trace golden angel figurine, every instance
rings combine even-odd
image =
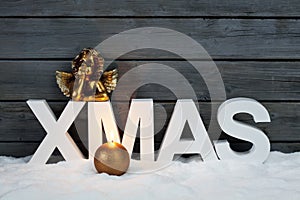
[[[105,101],[109,100],[108,93],[110,93],[115,89],[117,82],[118,77],[118,73],[117,69],[111,70],[112,71],[103,72],[104,59],[102,57],[95,49],[89,48],[84,48],[75,58],[72,62],[72,71],[71,73],[56,71],[56,80],[59,87],[65,96],[70,97],[75,101]]]

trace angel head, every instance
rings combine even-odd
[[[56,77],[57,83],[59,87],[65,96],[70,97],[76,101],[106,101],[109,99],[108,94],[115,89],[117,83],[118,73],[117,69],[111,70],[112,71],[103,72],[104,59],[95,49],[89,48],[84,48],[75,58],[72,62],[72,71],[71,73],[56,71]]]
[[[101,76],[103,72],[104,59],[101,56],[95,49],[90,48],[86,48],[82,50],[79,55],[76,56],[72,62],[72,72],[75,76],[77,75],[81,76],[82,75],[88,75]]]

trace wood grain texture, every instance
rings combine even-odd
[[[25,102],[0,102],[0,142],[35,142],[40,141],[45,137],[46,133],[38,121]],[[300,134],[299,132],[300,126],[299,122],[300,118],[300,103],[278,103],[266,102],[262,104],[269,110],[272,122],[255,124],[253,121],[251,116],[243,114],[237,115],[237,119],[243,122],[260,128],[265,132],[272,142],[300,142]],[[160,143],[162,140],[175,105],[174,103],[155,103],[155,140]],[[87,118],[86,111],[83,111],[78,118],[74,126],[69,131],[69,132],[75,141],[87,141]],[[124,129],[128,111],[128,107],[121,106],[117,107],[115,103],[114,109],[119,128]],[[210,113],[211,111],[210,103],[206,103],[200,102],[199,106],[201,116],[206,127],[209,125],[211,119],[215,120],[216,116],[211,117]],[[51,102],[50,105],[54,112],[58,118],[66,103],[64,102]],[[188,129],[184,129],[183,134],[184,137],[189,137],[190,133]],[[220,138],[229,138],[224,135],[223,134]],[[211,138],[214,139],[220,139],[218,138]]]
[[[149,18],[145,19],[135,18],[118,19],[114,18],[71,18],[63,19],[59,18],[51,19],[38,19],[2,18],[0,21],[0,59],[16,59],[29,58],[40,59],[55,58],[59,59],[68,58],[73,58],[83,47],[93,47],[107,38],[122,31],[134,28],[149,26],[153,27],[155,26],[173,29],[188,35],[202,45],[214,59],[300,59],[300,39],[299,35],[300,29],[300,24],[298,19],[205,19],[201,18],[181,19]],[[124,59],[179,59],[176,55],[155,50],[149,50],[147,51],[136,51],[121,57]],[[192,45],[191,50],[190,58],[198,59]],[[171,33],[168,37],[175,37]],[[166,43],[166,45],[175,45],[171,44]]]
[[[300,76],[299,68],[300,62],[226,62],[218,61],[216,64],[224,81],[226,92],[228,98],[239,97],[247,97],[256,99],[262,101],[282,101],[299,100],[300,96],[300,84],[299,80]],[[67,71],[71,71],[70,61],[0,61],[0,89],[1,93],[0,100],[4,101],[7,100],[25,101],[31,98],[45,99],[54,101],[67,99],[60,91],[56,83],[55,74],[55,70]],[[192,65],[184,61],[118,61],[113,64],[118,67],[121,77],[130,70],[145,63],[158,63],[166,65],[176,70],[185,77],[193,88],[199,100],[203,101],[211,99],[205,83],[201,76],[197,72]],[[136,92],[131,91],[132,97],[139,98],[152,98],[157,101],[173,101],[177,99],[175,95],[169,90],[162,86],[155,84],[149,84],[141,87]],[[172,77],[175,77],[169,73],[162,74],[170,83],[175,84],[182,94],[182,98],[192,98],[186,91],[187,86]],[[147,78],[151,78],[154,83],[158,81],[157,77],[163,73],[159,68],[149,66],[146,74],[137,74],[138,79]],[[128,84],[128,89],[132,84],[132,80],[125,80],[124,84]],[[123,96],[117,94],[116,98],[122,100]]]
[[[242,16],[267,17],[300,17],[300,7],[297,0],[277,0],[267,1],[255,0],[251,1],[243,0],[230,0],[226,1],[220,0],[208,1],[200,0],[184,1],[186,0],[167,1],[161,0],[151,1],[147,0],[135,1],[118,1],[114,0],[108,1],[86,0],[87,1],[79,0],[74,1],[70,0],[60,1],[56,2],[48,0],[44,1],[28,0],[1,0],[0,10],[1,16],[61,16],[65,17],[76,16],[108,16],[112,17],[127,16],[145,16],[149,17],[158,16],[174,17],[173,16],[182,17],[186,16],[193,17],[201,16],[210,17],[210,16],[217,17],[231,16],[229,17]]]
[[[1,156],[5,156],[22,157],[29,156],[33,155],[40,144],[39,142],[12,142],[8,143],[4,142],[0,142],[0,148]],[[54,163],[62,160],[64,159],[58,159],[59,155],[61,155],[58,149],[55,149],[53,153],[53,156],[51,156],[48,162],[49,163]],[[87,151],[79,142],[77,145],[84,155],[87,155]],[[29,160],[31,158],[25,158]]]
[[[55,70],[69,71],[72,58],[84,47],[93,47],[110,36],[129,29],[148,26],[155,26],[173,29],[188,35],[202,45],[215,60],[223,60],[216,62],[224,82],[227,98],[244,96],[256,99],[262,102],[271,114],[272,123],[262,123],[255,125],[264,131],[271,140],[272,150],[287,152],[300,151],[300,111],[300,84],[299,80],[300,40],[300,5],[298,0],[247,1],[243,0],[215,0],[211,1],[195,0],[190,1],[180,0],[170,1],[158,0],[124,1],[68,0],[64,1],[2,0],[0,7],[0,155],[19,156],[31,155],[45,136],[45,132],[24,101],[31,98],[51,100],[50,104],[58,118],[68,100],[60,92],[55,82]],[[211,118],[210,96],[202,78],[190,65],[177,55],[163,51],[147,49],[127,53],[117,63],[121,76],[135,67],[145,63],[158,62],[171,67],[188,79],[200,102],[200,112],[206,128]],[[146,84],[130,94],[130,98],[153,98],[155,102],[155,133],[156,149],[158,149],[174,107],[176,98],[170,90],[156,84]],[[83,110],[69,131],[82,150],[86,152],[80,141],[87,142],[86,110]],[[114,107],[120,129],[124,128],[129,105]],[[173,84],[180,88],[183,98],[190,98],[185,85],[169,74],[162,74]],[[222,133],[221,137],[229,140],[232,144],[232,148],[241,151],[249,149],[249,144],[231,138]],[[140,79],[152,77],[154,81],[162,71],[151,66],[146,74],[138,75]],[[235,119],[254,125],[252,117],[244,114],[238,114]],[[184,129],[183,136],[187,138],[190,134],[188,129]],[[200,59],[192,54],[188,56],[196,59]],[[138,145],[135,145],[135,151],[139,151]],[[123,96],[116,96],[122,100]],[[126,83],[130,86],[130,80]]]

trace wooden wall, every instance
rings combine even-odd
[[[271,141],[273,150],[292,152],[300,150],[300,52],[300,4],[298,0],[259,0],[245,1],[235,0],[187,1],[183,0],[167,1],[160,0],[153,2],[147,0],[135,1],[125,1],[67,0],[63,1],[3,0],[0,5],[0,149],[0,155],[23,156],[32,154],[46,134],[26,104],[26,99],[47,99],[55,112],[58,116],[66,104],[67,100],[60,92],[55,83],[55,70],[61,70],[70,71],[70,62],[83,47],[93,47],[113,34],[133,28],[148,26],[156,26],[174,29],[188,35],[202,44],[215,61],[220,71],[226,88],[227,98],[244,96],[257,99],[269,110],[272,122],[257,125],[267,134]],[[210,104],[208,92],[204,85],[188,66],[186,62],[171,54],[160,52],[150,54],[146,51],[136,51],[125,55],[116,62],[122,74],[133,67],[143,63],[158,62],[174,67],[191,80],[201,107],[201,114],[207,127],[210,119]],[[139,89],[133,96],[154,98],[156,105],[156,143],[158,148],[167,124],[161,123],[170,117],[175,101],[174,95],[164,88],[157,85],[148,85]],[[238,150],[248,149],[247,145],[231,138],[232,146]],[[252,118],[246,115],[239,115],[237,119],[253,124]],[[70,131],[75,140],[79,140],[74,127]]]

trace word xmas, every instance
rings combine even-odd
[[[129,111],[122,141],[120,139],[112,107],[110,102],[88,102],[88,133],[90,158],[92,158],[96,150],[102,143],[102,130],[104,130],[108,141],[113,141],[121,143],[125,146],[131,155],[138,128],[140,126],[140,149],[141,153],[139,162],[150,163],[164,163],[172,161],[174,154],[195,153],[200,154],[204,161],[221,159],[234,159],[244,161],[249,161],[264,162],[267,158],[270,151],[270,144],[268,139],[264,133],[259,129],[232,119],[236,113],[247,113],[253,116],[255,122],[270,122],[270,118],[268,112],[265,107],[255,100],[246,98],[233,98],[222,103],[218,110],[217,117],[218,122],[222,130],[227,134],[233,137],[253,143],[252,148],[248,151],[242,153],[233,151],[226,140],[214,141],[215,151],[210,140],[202,120],[195,104],[192,100],[186,99],[178,99],[164,137],[157,160],[155,162],[154,153],[154,124],[153,99],[133,99]],[[54,150],[57,147],[66,161],[76,159],[82,159],[83,157],[80,151],[70,136],[67,131],[85,104],[87,102],[79,102],[69,101],[67,105],[57,121],[55,116],[45,100],[28,100],[27,103],[47,133],[47,134],[30,161],[30,163],[46,163]],[[180,140],[183,128],[186,122],[187,122],[195,140]]]

